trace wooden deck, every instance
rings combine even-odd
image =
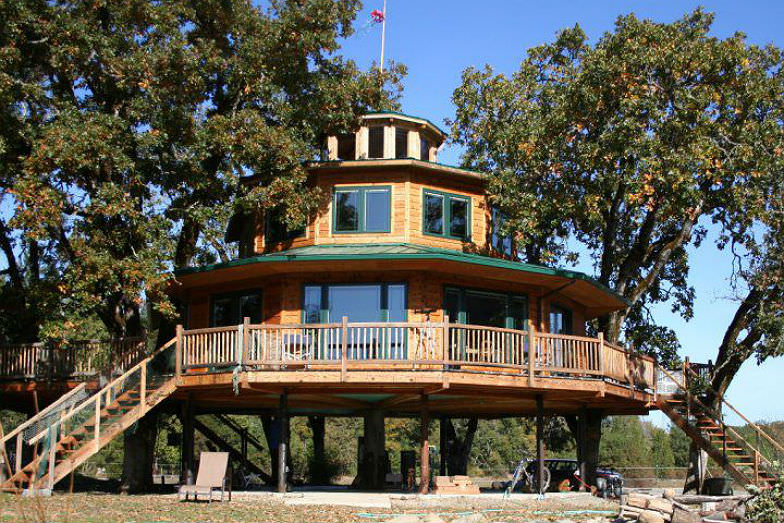
[[[488,416],[525,415],[535,411],[536,398],[542,396],[550,412],[569,413],[584,407],[601,408],[610,413],[643,413],[655,406],[656,368],[653,358],[636,354],[597,338],[443,322],[351,323],[345,320],[339,323],[275,325],[247,323],[235,326],[178,331],[172,365],[178,384],[172,400],[193,400],[200,409],[227,412],[258,411],[277,408],[278,395],[287,393],[294,411],[347,415],[376,407],[403,415],[418,412],[426,400],[432,412],[456,415],[463,413]],[[7,394],[29,394],[33,385],[74,384],[87,376],[83,366],[61,367],[62,373],[40,378],[39,363],[25,351],[0,351],[0,369],[11,369],[12,373],[3,373],[0,389]]]

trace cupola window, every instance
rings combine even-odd
[[[384,158],[384,126],[373,126],[368,128],[368,157],[373,159]]]
[[[356,160],[356,138],[354,134],[345,134],[338,136],[338,159],[346,161],[347,160]]]
[[[395,130],[395,158],[408,158],[408,132],[405,128],[396,127]]]
[[[364,186],[362,187],[343,187],[335,189],[333,203],[333,230],[338,233],[378,233],[391,232],[391,186]]]
[[[424,138],[420,138],[420,159],[423,161],[429,161],[430,157],[429,155],[430,143]]]
[[[465,196],[439,192],[426,189],[424,193],[423,225],[424,233],[442,236],[466,241],[470,240],[470,198]]]

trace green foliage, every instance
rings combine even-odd
[[[606,419],[603,423],[602,430],[602,437],[600,447],[600,463],[610,465],[621,468],[626,467],[645,467],[652,466],[651,445],[645,434],[643,426],[638,416],[615,416]]]
[[[753,494],[757,494],[749,504],[746,513],[746,520],[753,522],[758,522],[762,523],[784,521],[784,479],[781,479],[771,487],[761,491],[755,487],[751,487]]]
[[[679,467],[687,467],[689,464],[689,456],[691,441],[687,435],[675,425],[671,425],[669,431],[669,444],[672,450],[674,463],[674,466]]]
[[[97,315],[113,337],[140,332],[140,310],[147,298],[157,314],[176,314],[164,293],[169,270],[227,253],[219,233],[234,210],[254,213],[280,205],[290,223],[302,223],[317,204],[318,194],[306,185],[304,163],[317,157],[324,135],[354,129],[360,114],[370,109],[394,108],[403,67],[392,65],[383,73],[362,71],[338,54],[340,39],[352,35],[358,0],[272,1],[264,8],[245,1],[111,1],[102,3],[17,0],[0,4],[0,198],[13,215],[10,222],[0,221],[0,247],[9,267],[0,281],[3,296],[16,297],[15,320],[0,324],[11,339],[34,338],[38,333],[51,338],[77,338],[85,322]],[[246,176],[254,176],[256,185],[239,183]],[[22,333],[13,325],[33,326]]]
[[[777,47],[749,45],[741,33],[722,40],[709,35],[714,16],[699,9],[672,23],[658,23],[631,15],[619,17],[613,29],[591,45],[579,25],[562,31],[553,42],[530,49],[517,72],[508,76],[485,69],[467,68],[453,98],[458,110],[452,125],[454,141],[465,148],[463,165],[489,172],[492,200],[508,215],[507,232],[514,234],[522,256],[530,262],[555,263],[575,260],[567,242],[576,239],[595,261],[597,279],[622,294],[631,304],[627,310],[602,321],[600,327],[613,342],[625,334],[626,340],[666,361],[674,358],[679,343],[671,329],[653,325],[648,309],[651,304],[666,302],[688,320],[693,314],[694,291],[688,283],[689,263],[686,246],[699,246],[706,234],[705,222],[714,220],[735,240],[743,239],[753,225],[764,220],[774,173],[781,173],[784,145],[782,125],[782,53]]]

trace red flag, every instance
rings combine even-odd
[[[382,23],[385,19],[385,14],[381,11],[377,9],[371,12],[371,17],[373,22],[378,23]]]

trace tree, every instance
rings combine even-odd
[[[12,209],[11,221],[0,221],[0,247],[8,263],[4,288],[23,298],[20,320],[41,302],[53,305],[43,317],[34,317],[32,323],[44,336],[62,338],[76,336],[87,318],[98,316],[111,336],[133,335],[141,332],[141,309],[146,298],[160,314],[171,316],[176,312],[163,294],[170,269],[188,266],[196,257],[216,259],[223,249],[212,234],[234,210],[254,213],[281,206],[288,221],[300,224],[314,207],[318,194],[306,186],[304,162],[317,156],[323,136],[356,127],[361,112],[393,107],[402,68],[365,72],[338,54],[340,38],[349,37],[359,4],[357,0],[272,1],[264,9],[247,1],[153,2],[148,0],[103,2],[20,0],[0,5],[0,122],[0,165],[3,203]],[[48,286],[34,285],[43,254],[47,256]],[[239,180],[250,174],[258,181],[252,188]],[[20,268],[20,256],[28,266]]]
[[[782,85],[780,49],[748,45],[741,33],[723,40],[708,35],[714,16],[699,9],[672,23],[657,23],[630,15],[619,17],[614,28],[591,46],[579,26],[562,31],[554,42],[531,49],[517,72],[509,77],[494,73],[491,68],[466,70],[453,98],[458,110],[452,126],[455,143],[464,146],[463,166],[488,171],[493,202],[507,215],[506,229],[515,236],[522,257],[533,263],[554,263],[574,260],[568,241],[575,240],[593,256],[598,280],[623,295],[630,307],[601,319],[599,327],[610,341],[625,340],[666,360],[674,358],[678,340],[669,329],[653,324],[647,307],[664,301],[687,319],[691,317],[694,293],[688,282],[688,245],[699,245],[707,233],[706,220],[721,221],[727,209],[761,205],[763,192],[756,178],[780,164],[782,141],[780,112]]]

